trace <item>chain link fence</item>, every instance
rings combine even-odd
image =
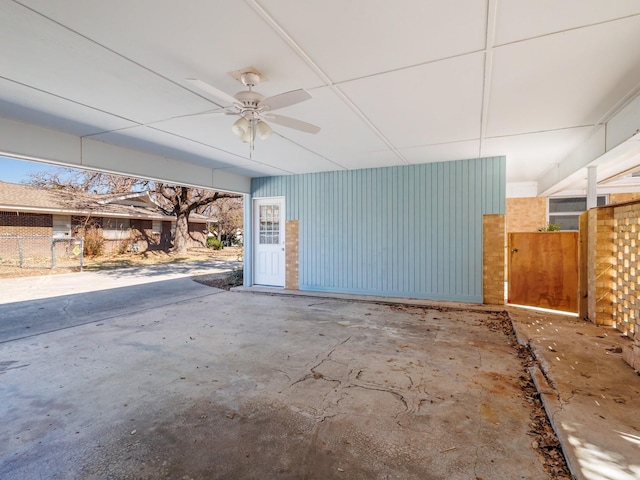
[[[62,238],[39,236],[0,236],[0,269],[7,268],[30,268],[53,269],[58,268],[82,271],[84,246],[82,238]]]

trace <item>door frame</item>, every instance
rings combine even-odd
[[[286,284],[286,230],[285,226],[286,218],[286,197],[282,196],[272,196],[268,197],[253,197],[251,207],[251,241],[252,245],[251,260],[252,274],[251,285],[260,285],[255,282],[258,258],[257,252],[259,244],[258,238],[260,230],[259,227],[259,212],[257,206],[260,201],[279,201],[281,205],[280,221],[280,242],[282,250],[283,260],[283,264],[282,285],[272,286],[275,288],[283,288]]]

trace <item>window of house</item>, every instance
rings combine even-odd
[[[58,238],[61,237],[71,237],[71,215],[52,215],[53,236]]]
[[[117,218],[105,217],[103,221],[103,235],[105,239],[118,239],[129,238],[129,233],[130,223],[128,218]]]
[[[548,218],[548,224],[559,224],[562,230],[579,230],[579,217],[587,208],[587,197],[558,197],[549,199]],[[607,200],[606,196],[597,196],[597,206],[605,205]]]

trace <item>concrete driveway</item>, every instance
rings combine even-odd
[[[0,279],[0,343],[52,331],[144,311],[211,293],[210,290],[195,289],[191,278],[203,275],[221,274],[243,266],[239,261],[206,261],[201,262],[176,263],[68,274],[6,279]]]
[[[63,305],[76,306],[74,317],[85,319],[82,324],[2,343],[0,347],[0,478],[112,479],[254,479],[277,478],[288,479],[538,479],[551,478],[544,470],[531,435],[532,407],[522,389],[523,366],[492,313],[388,305],[308,297],[284,297],[213,289],[181,277],[137,286],[127,303],[118,299],[130,290],[121,287],[85,295],[61,295],[52,308],[45,302],[35,309],[56,318],[70,310]],[[27,300],[3,305],[0,315],[31,308]],[[111,303],[126,306],[107,313]],[[162,292],[175,296],[151,301]],[[13,320],[18,323],[29,319],[26,315]]]

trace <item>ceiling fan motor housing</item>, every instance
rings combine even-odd
[[[246,109],[258,109],[259,103],[265,99],[265,97],[259,93],[252,91],[241,91],[236,94],[235,97]]]

